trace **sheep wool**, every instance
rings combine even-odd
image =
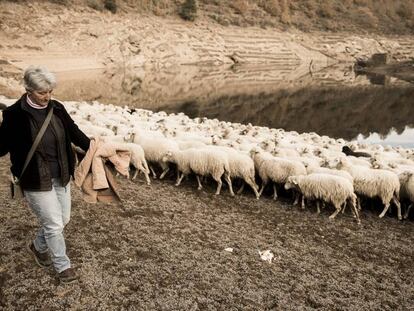
[[[339,176],[317,173],[319,174],[302,175],[289,177],[285,185],[285,189],[290,189],[294,188],[301,192],[304,198],[309,199],[319,199],[325,202],[333,204],[336,210],[330,217],[332,220],[341,210],[343,204],[350,203],[354,214],[357,219],[358,223],[360,223],[359,215],[356,206],[356,197],[352,183],[348,180]]]
[[[341,159],[337,165],[337,169],[348,171],[354,179],[354,187],[357,194],[366,196],[370,198],[379,197],[384,205],[384,209],[379,216],[381,219],[385,214],[390,206],[391,200],[397,207],[398,219],[402,220],[401,211],[401,207],[399,201],[399,197],[400,183],[397,174],[386,170],[377,170],[352,164],[345,159]]]
[[[227,156],[224,152],[217,150],[213,150],[206,148],[197,149],[195,148],[189,148],[191,149],[181,150],[169,151],[163,156],[163,161],[169,161],[177,164],[177,168],[182,174],[177,180],[176,186],[180,185],[183,177],[189,174],[193,171],[197,176],[198,186],[198,190],[203,189],[199,177],[200,176],[206,176],[211,175],[213,179],[217,182],[217,186],[216,195],[220,194],[220,192],[222,185],[221,177],[223,176],[228,184],[231,195],[234,196],[234,194],[230,177],[230,169]]]

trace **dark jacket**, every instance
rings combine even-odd
[[[14,176],[20,177],[26,158],[40,127],[36,127],[32,116],[26,106],[26,93],[17,102],[3,111],[3,121],[0,127],[0,157],[10,153],[11,166],[11,170]],[[69,182],[70,176],[73,176],[75,165],[75,157],[70,144],[72,143],[86,151],[89,147],[90,140],[78,127],[74,122],[62,104],[55,100],[50,100],[48,109],[53,107],[53,116],[58,118],[63,126],[65,139],[64,144],[58,147],[60,151],[64,150],[67,154],[63,157],[59,157],[66,163],[61,163],[61,166],[65,167],[69,173],[62,176],[62,182],[64,186]],[[49,168],[40,143],[20,180],[21,187],[26,190],[31,190],[46,191],[52,189],[51,177]]]

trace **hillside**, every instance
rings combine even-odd
[[[160,74],[160,69],[170,77],[190,82],[198,70],[193,66],[187,66],[185,71],[173,69],[178,65],[192,65],[217,68],[221,66],[227,68],[235,63],[241,64],[264,65],[260,68],[280,67],[283,77],[290,80],[307,75],[310,69],[314,72],[338,62],[354,63],[356,59],[368,58],[375,53],[389,53],[392,60],[402,61],[414,58],[414,39],[402,25],[398,34],[385,34],[378,28],[364,34],[370,27],[359,27],[357,22],[346,24],[345,20],[333,16],[331,20],[348,25],[339,32],[319,31],[326,29],[318,24],[324,19],[300,19],[312,23],[311,33],[295,29],[293,16],[289,25],[275,16],[271,16],[253,2],[249,3],[247,10],[242,12],[234,8],[236,1],[227,7],[224,2],[199,1],[198,18],[193,22],[184,21],[177,15],[182,2],[168,1],[140,1],[138,5],[131,1],[117,1],[112,12],[104,8],[104,0],[0,1],[0,94],[16,98],[23,90],[19,83],[22,70],[31,64],[41,64],[56,72],[61,85],[71,86],[73,78],[79,77],[79,71],[86,78],[89,70],[102,69],[105,73],[105,79],[92,88],[105,88],[105,93],[112,93],[112,89],[123,90],[123,94],[137,96],[148,81],[148,67]],[[275,27],[243,26],[256,24],[247,20],[257,12],[257,23],[273,20]],[[67,94],[55,93],[60,99],[82,99],[81,89],[77,93],[72,90]],[[219,17],[233,22],[219,23],[211,17],[214,10],[223,13]],[[122,105],[130,97],[118,96],[110,101]],[[31,24],[27,22],[15,16],[30,16]],[[400,24],[385,22],[380,24],[391,27]],[[163,85],[165,81],[157,75],[156,79]],[[236,18],[245,20],[237,26]],[[412,12],[407,2],[407,12]],[[110,83],[108,88],[101,82]],[[116,2],[105,0],[107,4]],[[405,19],[405,24],[411,20]]]
[[[245,27],[249,26],[276,27],[283,29],[295,28],[305,32],[312,31],[347,31],[359,33],[396,34],[414,34],[414,2],[410,0],[331,0],[327,1],[323,0],[198,0],[198,19],[214,21],[222,25],[233,25]],[[107,9],[117,14],[128,13],[147,13],[159,16],[178,16],[184,0],[59,0],[47,0],[53,3],[70,7],[89,8],[100,11]],[[18,0],[12,2],[34,2]]]

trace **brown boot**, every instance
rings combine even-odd
[[[73,268],[69,268],[59,273],[58,276],[61,283],[66,284],[68,284],[77,281],[79,278],[76,274]]]
[[[33,242],[29,245],[28,244],[28,249],[33,256],[37,264],[41,267],[49,267],[52,263],[52,262],[48,253],[41,253],[36,250],[34,245]]]

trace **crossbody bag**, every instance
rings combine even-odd
[[[11,175],[11,180],[10,184],[11,190],[11,195],[12,199],[20,199],[24,197],[23,189],[21,188],[20,184],[20,180],[24,173],[30,161],[33,156],[35,151],[41,140],[52,117],[53,111],[53,106],[49,111],[35,139],[27,156],[21,173],[19,177],[18,178],[12,174]]]

